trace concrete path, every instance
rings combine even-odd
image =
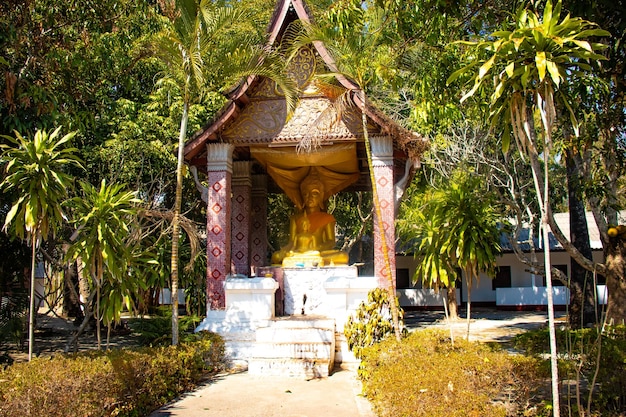
[[[307,381],[299,378],[261,376],[250,375],[246,372],[220,375],[192,392],[153,413],[150,417],[243,417],[375,417],[370,404],[361,394],[361,385],[354,370],[338,369],[328,378]],[[515,335],[524,331],[545,326],[547,321],[547,312],[508,312],[477,308],[472,314],[471,335],[470,340],[505,342]],[[442,312],[405,312],[405,321],[410,330],[433,327],[448,331],[450,327]],[[465,320],[459,320],[451,324],[456,337],[464,337],[466,330]],[[564,320],[564,313],[556,312],[559,320]]]
[[[339,369],[327,378],[308,380],[285,377],[274,377],[250,375],[246,372],[219,375],[194,391],[153,413],[150,417],[219,417],[327,417],[375,417],[369,402],[361,394],[361,386],[354,370]]]

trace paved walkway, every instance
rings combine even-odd
[[[355,370],[339,369],[327,378],[307,381],[299,378],[256,376],[244,372],[221,375],[172,403],[153,413],[150,417],[244,417],[375,417],[370,404],[361,394],[361,385],[357,378]],[[507,312],[490,309],[477,309],[472,314],[471,340],[502,342],[523,331],[544,326],[547,320],[546,312]],[[449,331],[450,325],[446,322],[443,312],[434,312],[406,312],[405,321],[409,329],[436,327]],[[464,337],[466,330],[465,320],[459,320],[451,324],[456,337]],[[562,321],[563,313],[558,311],[557,315]]]
[[[244,417],[375,417],[369,402],[360,394],[361,386],[354,370],[338,369],[329,378],[306,380],[297,378],[258,376],[244,372],[220,375],[185,396],[153,413],[150,417]]]

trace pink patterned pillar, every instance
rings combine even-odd
[[[391,137],[381,136],[370,137],[374,174],[380,206],[385,239],[387,246],[387,252],[390,265],[392,282],[395,288],[396,271],[395,252],[395,221],[394,184],[393,141]],[[388,288],[390,284],[388,273],[385,262],[384,248],[382,242],[382,235],[383,231],[380,230],[378,218],[374,215],[374,272],[378,279],[380,288]]]
[[[239,161],[233,163],[232,194],[232,262],[234,266],[234,272],[238,274],[250,275],[250,215],[251,193],[252,184],[251,180],[250,171],[251,162],[247,161]]]
[[[224,284],[226,277],[231,271],[231,193],[232,159],[233,146],[229,144],[217,143],[207,145],[207,165],[208,187],[207,210],[207,311],[225,309],[225,297]]]
[[[262,267],[268,265],[267,244],[267,175],[252,175],[252,193],[251,216],[251,234],[250,239],[251,245],[250,252],[251,266],[257,271]]]

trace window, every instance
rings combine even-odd
[[[409,270],[408,268],[398,268],[400,269],[396,269],[396,288],[398,289],[402,289],[411,288],[411,281],[410,277]]]
[[[511,288],[511,266],[501,266],[496,268],[496,275],[492,282],[492,290],[496,291],[496,288]]]

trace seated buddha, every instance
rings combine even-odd
[[[323,201],[324,191],[324,185],[317,174],[313,173],[305,178],[300,185],[300,191],[304,206],[302,212],[292,216],[290,220],[289,242],[279,250],[272,255],[272,264],[276,265],[280,264],[284,267],[304,266],[308,267],[334,265],[347,265],[349,257],[347,253],[335,249],[336,240],[335,235],[335,217],[324,211]]]

